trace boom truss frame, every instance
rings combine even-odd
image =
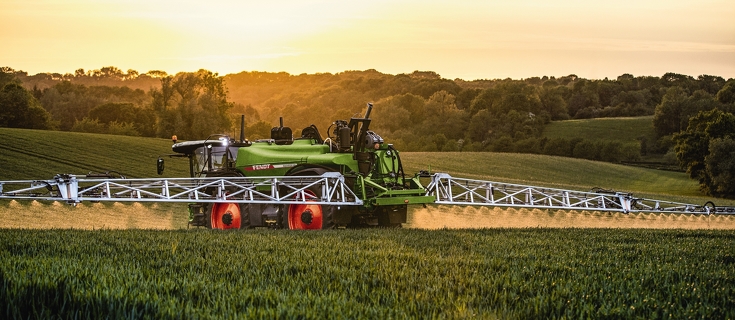
[[[459,178],[455,178],[447,174],[437,173],[432,176],[432,180],[427,189],[427,195],[434,196],[436,204],[530,208],[565,210],[588,210],[630,213],[643,212],[685,213],[702,214],[735,214],[735,208],[729,207],[716,207],[710,202],[704,205],[698,205],[633,197],[631,193],[613,192],[585,192],[541,187]]]
[[[321,176],[240,177],[131,179],[113,179],[81,178],[75,175],[57,175],[51,180],[13,181],[0,181],[0,199],[13,199],[63,201],[74,204],[84,201],[153,202],[217,202],[279,204],[298,204],[303,203],[333,205],[362,205],[362,200],[358,198],[344,182],[344,177],[338,173],[328,172]],[[322,197],[315,197],[306,189],[321,188]]]
[[[338,172],[328,172],[320,176],[225,177],[134,179],[112,179],[90,178],[68,174],[57,175],[52,180],[0,181],[0,199],[63,201],[74,205],[83,201],[154,202],[204,203],[221,202],[266,204],[314,204],[354,206],[363,204],[365,199],[360,199],[345,182],[345,177]],[[426,195],[435,198],[433,204],[530,208],[561,210],[586,210],[631,213],[643,212],[656,213],[725,214],[735,214],[735,207],[717,207],[711,202],[701,205],[689,204],[670,201],[638,198],[629,193],[617,192],[586,192],[452,177],[444,173],[437,173],[431,176],[431,181],[426,190]],[[307,191],[320,187],[322,197],[318,197]]]

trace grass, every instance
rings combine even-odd
[[[0,161],[3,165],[0,171],[0,180],[16,180],[49,179],[55,175],[63,173],[78,174],[86,174],[92,172],[116,171],[130,178],[156,177],[156,160],[158,156],[172,153],[170,140],[149,138],[69,132],[0,128]],[[167,160],[167,169],[163,177],[188,176],[188,166],[186,160],[174,158]]]
[[[645,137],[649,142],[655,141],[655,132],[652,124],[653,116],[645,116],[643,117],[606,118],[556,121],[552,122],[544,128],[543,137],[552,138],[581,138],[591,140],[604,140],[619,141],[623,143],[637,143],[641,137]]]

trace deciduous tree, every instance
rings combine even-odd
[[[706,174],[711,177],[712,186],[710,190],[712,194],[730,198],[735,197],[735,140],[729,137],[712,139],[709,144],[709,153],[705,158],[705,166]]]
[[[726,158],[723,148],[731,145],[726,140],[735,138],[735,115],[716,109],[708,111],[702,111],[690,119],[687,130],[674,136],[676,155],[682,168],[686,169],[690,177],[699,181],[701,189],[707,194],[716,195],[735,196],[731,194],[723,194],[718,191],[718,183],[722,183],[722,179],[715,180],[714,172],[719,178],[726,170],[721,168],[730,168],[727,163],[721,165],[719,162]],[[713,148],[711,142],[716,139],[725,139],[724,142],[716,142],[714,146],[719,152],[708,161],[706,160]],[[722,190],[730,190],[726,185]]]
[[[15,80],[10,80],[0,86],[0,127],[24,128],[35,129],[52,129],[54,126],[48,113],[39,105],[37,101],[29,91],[22,87],[19,81]]]

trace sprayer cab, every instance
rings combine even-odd
[[[226,176],[230,173],[236,172],[236,166],[237,156],[241,148],[248,147],[252,144],[246,141],[237,141],[226,135],[213,135],[204,140],[189,141],[177,143],[172,146],[172,150],[180,156],[184,156],[189,158],[190,172],[190,177],[221,176]],[[162,162],[161,157],[158,162]]]

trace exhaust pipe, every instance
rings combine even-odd
[[[244,143],[245,139],[244,131],[245,125],[245,118],[244,113],[242,116],[241,114],[240,138],[240,142],[243,143]]]
[[[370,117],[370,114],[373,107],[373,104],[372,103],[368,103],[367,105],[368,107],[364,118],[367,119],[371,118]]]

